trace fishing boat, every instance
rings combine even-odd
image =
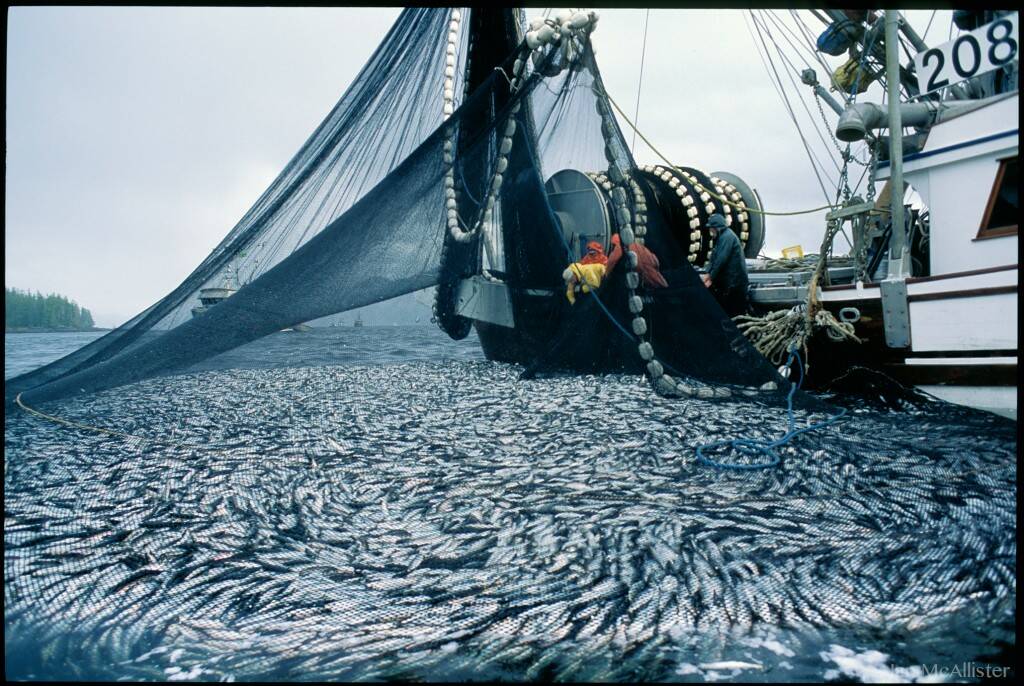
[[[851,54],[857,84],[837,102],[809,68],[799,76],[840,118],[833,134],[838,145],[866,142],[870,177],[865,198],[846,192],[838,203],[817,214],[824,227],[821,254],[798,260],[769,259],[761,255],[768,212],[751,183],[730,172],[704,171],[672,163],[642,166],[631,173],[635,204],[646,207],[646,244],[654,250],[671,285],[673,272],[685,267],[704,268],[714,245],[706,220],[713,213],[722,214],[743,243],[751,281],[750,298],[754,317],[737,318],[751,335],[782,321],[798,328],[806,321],[801,341],[807,351],[809,383],[826,388],[860,365],[942,398],[1015,418],[1017,373],[1017,184],[1018,168],[1017,12],[975,12],[967,32],[941,46],[929,48],[897,11],[859,16],[831,9],[822,16],[826,32],[840,33]],[[480,272],[460,280],[452,290],[455,316],[463,319],[462,336],[472,322],[487,358],[530,365],[540,357],[552,358],[552,322],[567,317],[562,290],[536,279],[537,264],[550,264],[550,255],[536,255],[529,266],[504,259],[524,240],[539,245],[538,237],[492,236]],[[618,215],[607,171],[563,168],[547,178],[545,188],[569,257],[579,259],[588,240],[611,248],[611,236],[636,216]],[[640,302],[626,310],[624,285],[613,280],[601,289],[603,306],[625,323],[642,307],[654,347],[673,345],[672,333],[658,325],[686,302],[674,288],[637,292]],[[591,346],[557,358],[555,366],[578,371],[643,371],[633,342],[615,332],[614,322],[604,321]],[[886,84],[889,105],[855,102],[861,78]],[[833,255],[832,238],[849,227],[852,235],[851,255]],[[775,347],[758,347],[778,365],[787,347],[781,339]],[[902,65],[897,50],[902,40],[918,51],[912,60]],[[470,65],[487,65],[486,54],[471,55]],[[875,182],[885,185],[876,199]]]
[[[851,227],[854,249],[846,264],[825,270],[814,294],[824,310],[855,327],[857,339],[834,340],[824,333],[816,336],[812,374],[825,382],[842,375],[852,364],[869,366],[945,400],[1015,417],[1017,392],[1018,224],[1017,178],[1018,164],[1017,13],[989,12],[975,18],[976,27],[941,46],[929,48],[895,12],[890,18],[919,52],[911,65],[890,65],[890,105],[884,108],[867,102],[834,107],[840,117],[834,135],[839,142],[878,141],[875,180],[886,183],[882,193],[892,198],[891,209],[883,202],[852,198],[825,217],[835,229],[845,224]],[[812,269],[774,270],[763,260],[753,265],[751,299],[758,314],[799,306],[810,297]],[[881,38],[886,18],[878,17],[873,27],[862,26],[852,43],[865,54]],[[960,64],[974,44],[998,62]],[[830,29],[849,19],[840,11],[829,11]],[[901,124],[914,126],[917,133],[902,139]],[[894,132],[888,142],[876,133],[881,128]],[[821,88],[810,73],[803,80],[812,88]],[[925,67],[946,62],[943,73]],[[893,25],[889,44],[897,43]],[[905,194],[889,190],[905,186]],[[910,97],[899,98],[899,87]]]
[[[197,295],[201,304],[191,308],[192,317],[197,317],[204,314],[212,307],[226,300],[238,292],[237,271],[229,268],[226,272],[222,286],[216,287],[201,288]],[[281,332],[306,332],[313,329],[309,324],[299,323],[281,329]]]
[[[829,76],[834,83],[854,73],[853,87],[836,101],[807,69],[800,79],[840,116],[834,138],[870,151],[866,198],[850,192],[804,216],[824,229],[819,259],[779,261],[761,255],[772,206],[742,169],[697,168],[680,159],[637,165],[619,125],[629,120],[603,86],[590,37],[599,21],[597,11],[563,10],[529,21],[517,9],[476,8],[410,13],[374,55],[363,74],[251,210],[192,274],[164,299],[91,349],[8,385],[9,394],[46,385],[48,397],[110,387],[174,369],[295,325],[433,287],[433,320],[453,339],[465,338],[474,328],[487,359],[571,372],[646,372],[658,391],[761,390],[787,350],[803,349],[802,364],[812,384],[824,388],[859,364],[951,399],[1011,414],[1016,412],[1016,223],[1017,100],[1017,13],[992,13],[948,45],[930,49],[895,12],[853,19],[837,9],[823,14],[828,31],[840,26],[858,55]],[[697,277],[715,247],[707,219],[717,212],[738,235],[750,268],[755,321],[729,322]],[[592,296],[570,307],[561,274],[594,239],[609,252],[616,235],[627,249],[635,242],[656,254],[668,288],[644,289],[631,251]],[[892,90],[888,108],[855,101],[861,73]],[[220,281],[229,265],[244,267],[248,282],[234,293]],[[897,59],[897,31],[919,52],[906,67]],[[835,256],[832,239],[849,227],[854,251]],[[145,345],[145,354],[124,354],[124,365],[92,369],[98,362]],[[906,179],[914,192],[885,192],[874,198],[876,182],[900,188]],[[908,137],[894,123],[889,137],[878,133],[896,120],[916,128]],[[973,45],[986,60],[962,61]],[[358,161],[365,174],[340,164],[341,159]],[[934,71],[939,61],[954,67],[955,74]],[[417,53],[400,47],[414,40]]]
[[[353,323],[353,327],[358,328],[360,328],[364,326],[364,324],[359,314],[357,314],[356,318]]]
[[[223,287],[211,287],[200,290],[198,295],[200,304],[191,308],[192,316],[199,316],[207,312],[210,308],[232,296],[237,290],[237,288]]]

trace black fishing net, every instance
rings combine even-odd
[[[793,420],[799,427],[829,419],[838,409],[793,387],[739,332],[701,282],[678,238],[677,219],[652,180],[637,169],[610,110],[586,31],[563,36],[572,46],[530,54],[523,18],[511,10],[406,9],[350,89],[273,184],[211,255],[171,294],[112,333],[55,363],[5,382],[5,645],[8,678],[177,679],[666,678],[697,674],[714,679],[716,665],[780,663],[776,629],[800,630],[812,646],[858,643],[863,636],[1012,622],[1015,596],[1015,433],[1008,421],[932,403],[867,414],[854,402],[847,420],[776,447],[774,469],[715,469],[697,459],[693,448],[736,437],[771,445]],[[282,339],[281,329],[433,286],[437,324],[460,346],[455,360],[352,367],[322,330]],[[600,289],[569,305],[561,273],[578,255],[549,199],[546,181],[565,168],[609,177],[608,214],[623,243],[643,242],[659,256],[668,288],[645,289],[627,256]],[[460,315],[460,283],[470,276],[504,284],[518,320],[512,329]],[[205,288],[238,290],[197,314]],[[766,464],[766,453],[739,449],[732,466]],[[477,343],[506,356],[512,365],[482,362]],[[953,437],[943,446],[923,440],[940,430]],[[17,395],[31,414],[9,407]],[[784,644],[792,657],[803,637]]]
[[[635,167],[605,98],[588,39],[579,40],[576,55],[552,49],[543,61],[529,59],[518,16],[511,12],[477,12],[453,23],[447,11],[422,9],[405,12],[341,100],[263,195],[208,258],[173,293],[109,334],[52,364],[5,382],[7,404],[21,392],[27,404],[114,387],[175,371],[284,328],[441,284],[436,315],[442,328],[455,338],[467,335],[471,321],[453,312],[458,281],[480,271],[486,240],[501,259],[490,271],[507,281],[514,309],[525,312],[514,332],[529,350],[541,350],[539,364],[559,359],[543,351],[552,320],[565,330],[565,299],[553,296],[534,306],[523,303],[531,289],[562,291],[561,272],[572,258],[544,190],[545,178],[562,169],[605,170],[613,167],[628,176]],[[658,212],[652,211],[649,230],[675,286],[648,314],[653,342],[671,370],[713,383],[730,382],[756,387],[777,379],[774,369],[758,356],[702,287],[691,265],[672,251],[672,230]],[[594,344],[609,343],[607,359],[595,361],[595,370],[616,371],[630,366],[642,337],[629,333],[624,264],[606,289],[604,317],[590,316]],[[499,150],[509,122],[516,122],[501,186],[491,196],[492,219],[468,241],[459,244],[446,227],[446,153],[455,157],[452,179],[459,223],[479,225],[494,178]],[[204,288],[237,288],[235,294],[196,316]],[[471,94],[441,128],[447,66],[453,107],[464,90]],[[615,219],[615,231],[627,230],[632,220]],[[656,331],[653,321],[669,322]]]

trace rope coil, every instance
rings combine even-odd
[[[701,445],[696,448],[697,462],[704,465],[726,470],[746,470],[764,469],[780,465],[781,459],[775,449],[788,443],[798,435],[827,427],[835,423],[847,413],[846,408],[840,408],[839,412],[822,422],[812,423],[800,429],[795,429],[795,417],[793,409],[793,397],[803,380],[802,364],[797,346],[793,345],[789,348],[789,358],[786,365],[791,371],[795,360],[799,377],[796,383],[791,383],[787,399],[787,431],[775,441],[761,441],[750,439],[728,439]],[[770,459],[766,462],[742,464],[721,463],[708,457],[704,451],[726,446],[748,455],[764,454]]]

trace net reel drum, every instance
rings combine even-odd
[[[746,258],[755,258],[765,243],[765,226],[760,199],[754,190],[738,176],[727,172],[713,172],[709,175],[695,168],[681,167],[674,169],[659,165],[642,166],[633,176],[646,199],[650,214],[659,207],[662,221],[649,221],[648,239],[663,243],[667,240],[672,242],[681,254],[694,268],[705,267],[715,243],[706,222],[713,213],[723,214],[727,225],[739,236]],[[610,252],[612,233],[617,231],[611,196],[613,185],[604,173],[584,172],[565,168],[551,176],[545,185],[549,204],[559,221],[564,239],[577,259],[585,254],[587,241],[598,241]],[[675,266],[672,254],[662,254],[655,250],[665,267]],[[729,202],[722,202],[717,196],[726,198]]]

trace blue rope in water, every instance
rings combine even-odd
[[[796,346],[790,348],[790,355],[786,365],[792,372],[793,362],[797,362],[798,381],[791,384],[787,399],[788,429],[784,435],[773,441],[761,441],[750,439],[734,439],[718,441],[701,445],[696,448],[697,459],[699,463],[721,469],[734,470],[749,470],[769,468],[779,465],[781,461],[775,449],[790,442],[796,436],[832,425],[846,414],[846,408],[840,408],[839,412],[823,422],[813,423],[800,429],[795,428],[795,418],[793,410],[793,396],[803,380],[803,365]],[[717,448],[723,446],[727,446],[747,455],[765,454],[771,461],[751,464],[730,464],[718,462],[705,455],[705,450]]]
[[[696,447],[697,461],[702,464],[722,469],[743,470],[762,469],[778,465],[781,461],[774,449],[787,443],[798,435],[830,426],[836,422],[846,414],[846,408],[840,408],[839,412],[823,422],[811,424],[801,429],[795,429],[795,417],[793,411],[793,397],[803,380],[803,368],[797,348],[793,346],[790,351],[790,357],[787,364],[791,371],[794,358],[798,363],[799,378],[796,384],[790,382],[790,389],[787,395],[788,431],[776,441],[769,442],[757,441],[749,439],[737,439],[715,442]],[[769,455],[773,461],[767,463],[731,465],[717,462],[704,455],[704,450],[718,447],[725,445],[731,446],[737,450],[751,454],[763,453]],[[621,324],[603,302],[595,289],[590,294],[606,316],[624,336],[635,342],[640,339]],[[557,220],[549,205],[545,203],[549,218],[549,224],[557,235],[565,249],[566,259],[575,262],[575,255],[559,228]],[[684,376],[666,363],[661,361],[663,366],[677,376]]]
[[[797,370],[800,375],[796,384],[790,383],[790,390],[785,397],[785,407],[788,424],[785,434],[773,441],[762,441],[745,438],[737,438],[698,445],[696,449],[698,463],[721,469],[743,470],[764,469],[778,465],[782,461],[775,452],[775,448],[788,443],[800,434],[818,430],[834,424],[846,415],[846,408],[841,408],[837,414],[824,421],[797,429],[797,420],[793,413],[793,397],[804,380],[804,365],[796,346],[790,348],[790,357],[785,364],[792,374],[794,359],[798,362]],[[730,465],[714,461],[703,453],[707,449],[718,447],[724,445],[729,445],[741,453],[748,455],[764,454],[771,458],[771,462],[746,465]],[[613,325],[629,339],[635,342],[639,339],[614,316],[594,289],[590,294]],[[565,250],[565,257],[570,261],[575,261],[575,257],[558,226],[554,216],[550,216],[550,223]],[[670,367],[663,359],[661,365],[677,376],[684,376]]]

